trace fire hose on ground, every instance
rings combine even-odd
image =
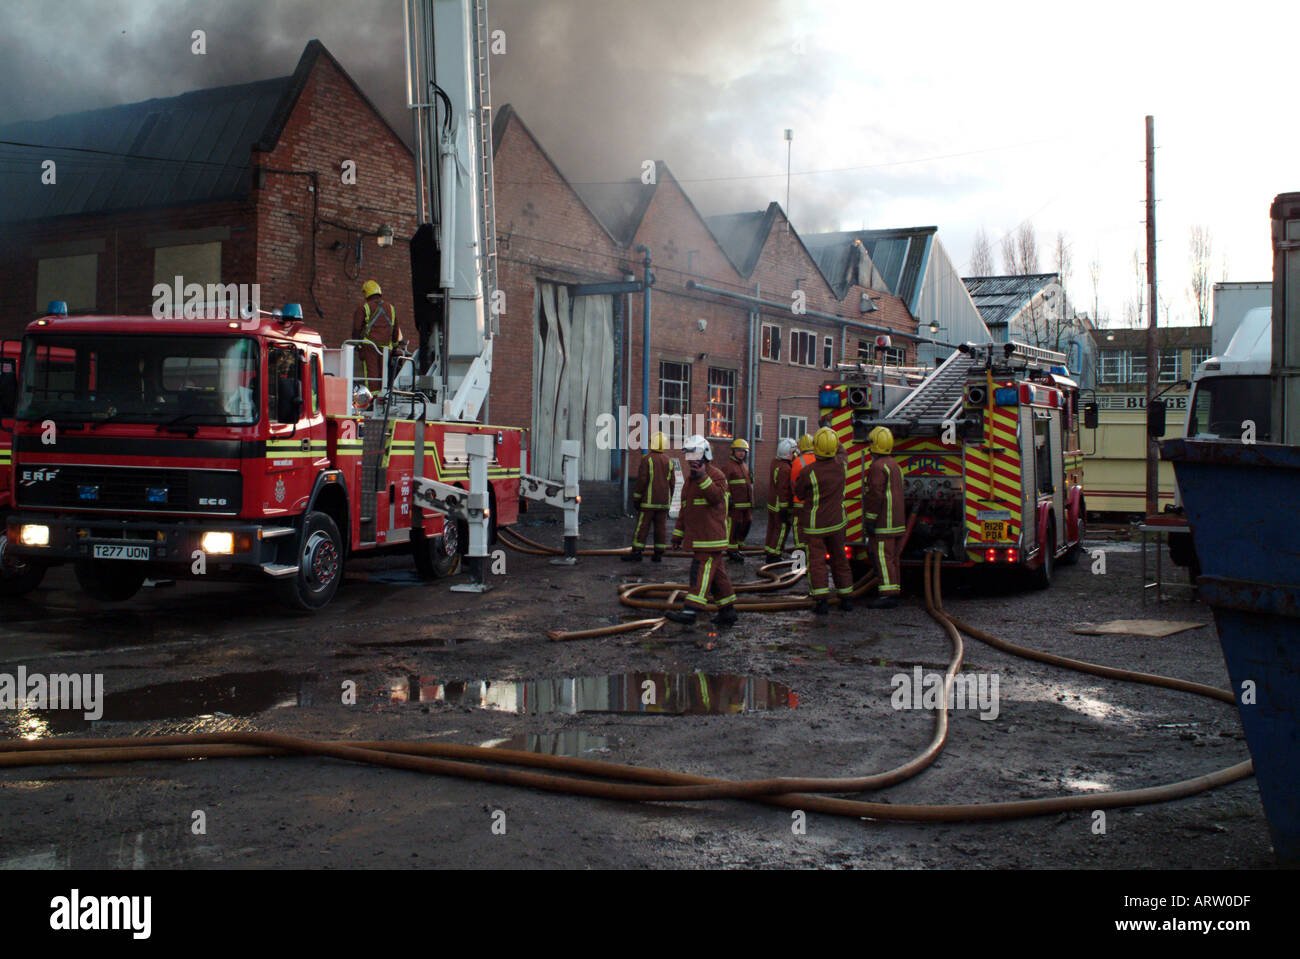
[[[927,611],[946,632],[953,647],[929,745],[915,757],[893,769],[865,776],[842,778],[779,777],[757,780],[731,781],[658,769],[485,747],[394,741],[323,741],[266,732],[231,732],[143,737],[63,739],[0,743],[0,768],[61,764],[268,756],[317,756],[559,793],[625,801],[656,802],[745,799],[788,808],[859,818],[900,821],[1004,820],[1057,813],[1163,802],[1185,797],[1251,776],[1253,768],[1249,761],[1194,778],[1155,787],[1026,800],[946,805],[884,803],[837,797],[825,793],[857,793],[886,788],[916,776],[938,758],[948,736],[947,700],[964,655],[961,632],[1006,652],[1082,672],[1183,691],[1231,703],[1231,692],[1198,683],[1097,665],[1037,651],[1001,641],[948,616],[942,609],[938,554],[929,553],[925,565],[925,601]],[[546,770],[535,773],[506,766]],[[773,575],[769,583],[790,578]]]

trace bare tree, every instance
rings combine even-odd
[[[1145,296],[1146,290],[1146,280],[1143,263],[1139,251],[1135,249],[1132,259],[1135,283],[1135,296],[1125,304],[1125,324],[1131,328],[1139,328],[1145,325],[1144,314],[1146,306]]]
[[[1054,257],[1055,265],[1063,290],[1069,290],[1071,283],[1071,278],[1073,266],[1072,253],[1072,244],[1064,231],[1058,231],[1055,242],[1054,251]]]
[[[1209,325],[1213,281],[1211,276],[1213,255],[1213,243],[1212,236],[1208,228],[1201,226],[1194,226],[1190,229],[1189,240],[1189,256],[1191,272],[1189,291],[1189,297],[1199,325],[1204,326]]]
[[[1004,235],[1000,242],[1000,250],[1004,274],[1013,275],[1017,273],[1016,267],[1017,261],[1015,236],[1013,231]]]
[[[1025,222],[1003,237],[1000,245],[1005,274],[1013,275],[1023,275],[1034,274],[1039,271],[1039,259],[1036,232],[1031,223]]]
[[[985,228],[981,225],[974,236],[970,258],[970,276],[989,276],[996,274],[996,269],[991,241]]]

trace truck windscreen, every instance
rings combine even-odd
[[[1255,442],[1271,442],[1271,384],[1268,376],[1221,376],[1203,378],[1197,382],[1188,415],[1186,434],[1187,438],[1215,438],[1240,440],[1249,428],[1248,424],[1253,422]]]
[[[25,337],[17,417],[24,420],[69,419],[91,422],[182,423],[189,425],[248,425],[257,421],[259,352],[256,341],[248,337],[37,333]]]

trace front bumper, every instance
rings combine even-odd
[[[9,515],[6,526],[7,551],[26,560],[52,565],[73,561],[94,559],[133,562],[179,576],[189,572],[256,571],[275,577],[288,574],[290,568],[279,562],[279,557],[292,554],[298,531],[293,525],[272,525],[215,520],[209,521],[178,520],[166,521],[108,519],[33,513]],[[203,535],[211,532],[230,533],[236,549],[233,553],[207,553],[202,546]],[[42,547],[22,544],[19,529],[29,524],[48,528],[48,544]]]

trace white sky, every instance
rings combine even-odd
[[[1190,322],[1188,232],[1194,224],[1210,228],[1215,244],[1214,280],[1222,279],[1224,254],[1231,280],[1268,280],[1271,276],[1268,207],[1274,194],[1300,188],[1300,128],[1283,105],[1295,91],[1295,59],[1268,38],[1293,35],[1300,16],[1291,4],[1099,2],[1062,6],[1044,3],[863,3],[858,0],[812,0],[797,5],[807,16],[806,54],[833,70],[835,94],[808,115],[795,120],[794,170],[822,169],[1044,142],[960,158],[865,171],[838,225],[880,227],[935,223],[959,270],[967,268],[971,237],[982,224],[996,241],[1027,217],[1038,230],[1043,269],[1054,269],[1048,249],[1058,230],[1066,231],[1073,245],[1072,295],[1080,309],[1093,310],[1088,261],[1100,261],[1101,314],[1120,322],[1135,285],[1131,257],[1137,248],[1145,262],[1144,116],[1155,116],[1158,274],[1162,299],[1170,300],[1172,322]],[[800,227],[800,199],[821,177],[795,177],[791,206],[796,229]],[[857,115],[865,122],[856,136],[835,119]],[[782,130],[772,129],[774,160],[783,161]]]
[[[636,177],[645,158],[665,159],[704,214],[760,209],[771,199],[785,203],[786,126],[794,129],[791,219],[800,231],[933,225],[960,270],[968,269],[971,238],[982,225],[995,241],[1027,219],[1038,231],[1041,269],[1054,270],[1050,248],[1059,229],[1073,244],[1072,297],[1079,308],[1093,311],[1089,261],[1100,263],[1100,316],[1119,323],[1134,292],[1133,252],[1144,254],[1144,116],[1155,115],[1160,289],[1174,322],[1190,322],[1188,232],[1193,225],[1208,227],[1216,244],[1212,277],[1253,282],[1271,279],[1268,208],[1274,194],[1300,188],[1300,124],[1292,119],[1297,57],[1287,51],[1300,19],[1292,2],[1089,2],[809,0],[489,0],[489,21],[509,34],[509,54],[492,59],[495,104],[512,102],[571,180],[605,181]],[[307,41],[319,36],[400,130],[404,130],[402,0],[5,0],[6,31],[0,34],[0,122],[287,74]],[[189,56],[190,30],[208,29],[208,56]]]

